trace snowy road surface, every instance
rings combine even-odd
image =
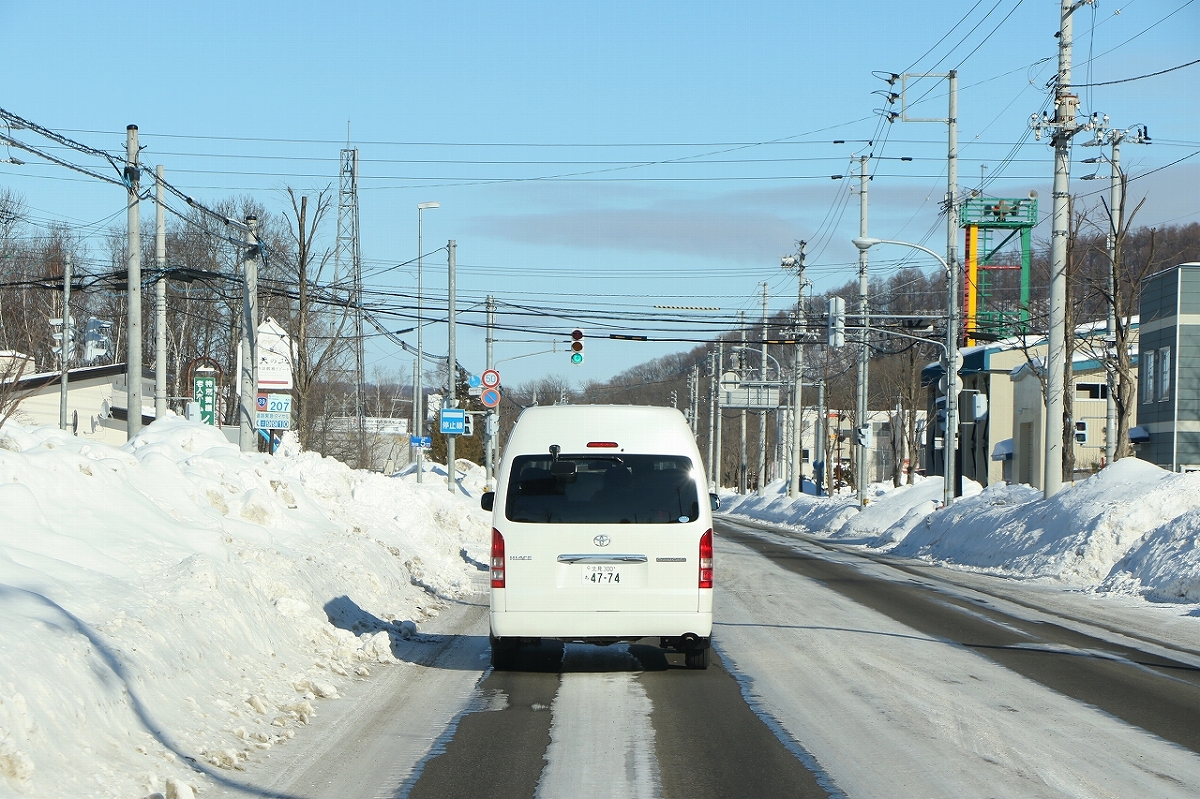
[[[450,607],[413,651],[413,662],[390,670],[330,711],[292,747],[281,747],[236,779],[246,790],[223,788],[220,796],[357,797],[787,797],[1192,797],[1200,795],[1200,645],[1137,629],[1094,597],[1067,598],[979,575],[899,568],[857,554],[724,522],[718,523],[717,653],[707,673],[683,670],[677,656],[640,644],[601,648],[547,643],[521,652],[521,672],[488,672],[486,598]]]

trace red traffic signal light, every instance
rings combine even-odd
[[[571,334],[571,362],[575,365],[579,365],[583,363],[584,337],[584,332],[580,329],[574,329]]]

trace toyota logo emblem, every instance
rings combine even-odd
[[[600,547],[604,547],[608,546],[611,542],[610,536],[605,535],[597,535],[593,540],[596,546]]]

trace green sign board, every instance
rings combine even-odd
[[[216,376],[195,375],[194,380],[194,400],[200,404],[200,418],[203,423],[216,426]]]

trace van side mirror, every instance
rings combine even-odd
[[[480,498],[480,505],[483,510],[488,511],[492,511],[494,506],[495,492],[489,491],[482,494]]]
[[[714,493],[709,493],[711,510],[718,510],[720,507],[720,500],[718,495]]]

